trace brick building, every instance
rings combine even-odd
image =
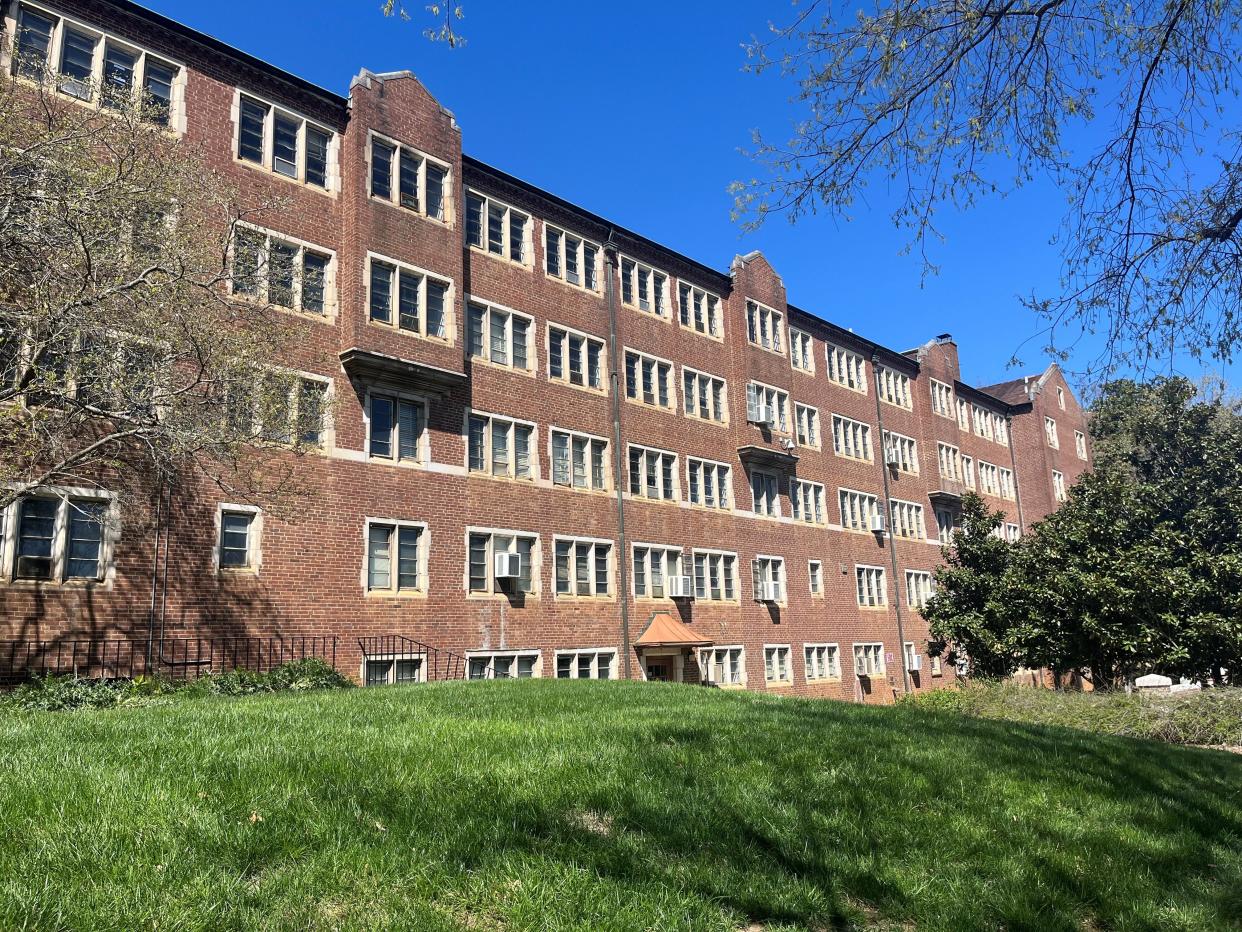
[[[1084,415],[1059,370],[980,389],[960,382],[957,347],[946,334],[898,353],[789,303],[782,278],[760,252],[734,258],[726,272],[701,264],[466,155],[455,119],[410,73],[359,74],[342,98],[128,2],[8,3],[4,33],[57,66],[131,83],[167,100],[171,130],[204,147],[237,184],[290,199],[280,220],[237,239],[233,261],[259,271],[258,290],[272,298],[271,278],[283,276],[288,311],[312,329],[280,364],[303,374],[306,396],[327,399],[318,449],[298,466],[314,493],[297,515],[280,517],[226,501],[204,488],[177,488],[142,514],[116,514],[115,530],[77,544],[95,557],[73,570],[64,554],[74,526],[62,505],[27,498],[7,510],[0,542],[0,640],[335,635],[339,667],[371,683],[427,677],[422,643],[467,658],[471,676],[648,676],[879,702],[953,678],[927,655],[927,627],[918,612],[963,491],[974,488],[1007,513],[1009,536],[1049,512],[1090,461]],[[28,558],[50,536],[50,558]]]

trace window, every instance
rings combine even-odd
[[[788,645],[764,646],[765,663],[765,680],[769,683],[791,683],[793,678],[790,660],[790,649]]]
[[[755,514],[770,517],[781,517],[781,510],[779,496],[779,482],[777,476],[760,470],[751,470],[749,475],[752,494],[752,508]]]
[[[994,440],[994,418],[993,413],[977,405],[971,405],[971,411],[974,433],[989,440]]]
[[[892,405],[911,410],[912,405],[909,376],[885,367],[877,367],[876,375],[878,388],[881,400]]]
[[[472,247],[519,264],[527,264],[530,251],[528,240],[531,228],[531,217],[526,214],[477,192],[467,191],[466,196],[466,241]]]
[[[736,571],[737,557],[735,553],[711,550],[695,549],[693,554],[695,594],[697,600],[726,601],[735,601],[737,597],[737,580]]]
[[[426,445],[427,406],[424,400],[391,394],[373,393],[368,396],[368,455],[373,458],[386,459],[395,462],[427,462]]]
[[[306,447],[322,446],[326,433],[326,405],[329,383],[324,380],[278,370],[270,370],[236,376],[227,388],[224,401],[229,428],[251,440],[282,444],[295,444]]]
[[[613,679],[616,668],[616,652],[610,649],[596,650],[559,651],[556,654],[556,677],[560,679]]]
[[[577,538],[555,538],[555,590],[558,597],[606,597],[612,594],[611,556],[612,552],[612,541]]]
[[[946,479],[958,482],[962,480],[960,453],[959,449],[955,446],[940,442],[937,446],[939,471],[941,476]]]
[[[789,331],[790,351],[791,364],[794,369],[810,374],[815,373],[813,339],[810,334],[791,327]]]
[[[423,655],[404,654],[387,657],[368,657],[364,660],[363,679],[364,686],[404,685],[425,682],[427,677]]]
[[[959,398],[956,400],[957,418],[958,425],[961,430],[969,430],[969,405],[963,400]]]
[[[842,527],[848,530],[870,531],[872,519],[878,512],[878,496],[842,488],[839,492],[839,498]]]
[[[1045,433],[1048,446],[1059,450],[1059,440],[1056,423],[1054,419],[1046,416],[1044,422]]]
[[[956,516],[954,510],[950,508],[935,507],[934,514],[937,523],[938,537],[943,544],[947,544],[956,526]]]
[[[937,415],[952,419],[955,411],[953,388],[948,384],[932,379],[930,382],[932,410]]]
[[[471,473],[482,473],[495,477],[532,480],[537,476],[534,464],[535,425],[477,412],[471,412],[468,417],[468,467]]]
[[[635,307],[644,312],[663,318],[668,316],[669,301],[668,286],[668,276],[636,261],[622,257],[620,261],[621,287],[622,303]]]
[[[22,5],[18,10],[12,64],[12,72],[34,80],[43,80],[49,67],[59,74],[58,89],[67,95],[111,109],[118,109],[130,104],[139,104],[144,121],[160,126],[172,127],[181,122],[175,110],[174,87],[180,86],[181,68],[129,43],[67,21],[52,14]],[[55,65],[49,61],[49,55],[59,37],[60,59]]]
[[[724,380],[683,366],[683,398],[685,415],[703,420],[708,420],[723,424],[727,422],[726,384]]]
[[[535,566],[538,542],[536,535],[517,531],[469,529],[467,537],[467,581],[469,594],[503,594],[508,592],[535,593],[538,576]],[[518,554],[517,577],[495,577],[496,555],[504,553]]]
[[[452,328],[448,320],[452,306],[450,294],[451,283],[415,268],[369,255],[368,301],[370,321],[419,336],[449,341]]]
[[[809,591],[812,596],[823,596],[823,575],[822,562],[818,560],[810,560],[808,563],[808,573]]]
[[[913,642],[905,642],[903,645],[903,658],[906,671],[916,672],[921,667],[920,659]]]
[[[855,672],[856,676],[883,676],[886,672],[885,655],[882,643],[854,644]]]
[[[426,524],[381,520],[368,520],[366,524],[366,541],[367,547],[365,581],[366,591],[378,593],[409,593],[426,591]]]
[[[93,582],[105,579],[110,568],[114,519],[110,494],[104,493],[72,494],[69,490],[48,489],[47,493],[17,499],[0,512],[0,559],[5,555],[5,531],[11,528],[12,551],[11,566],[5,567],[7,578],[18,580]]]
[[[751,343],[775,353],[784,354],[782,332],[782,316],[779,312],[753,301],[748,300],[746,305],[747,309],[748,338]]]
[[[1009,431],[1007,419],[999,415],[994,415],[994,427],[995,441],[1001,445],[1008,446],[1009,442]]]
[[[502,307],[484,304],[471,300],[468,306],[468,324],[467,343],[471,357],[484,360],[492,364],[517,370],[533,372],[535,367],[532,337],[533,321],[528,316]]]
[[[539,664],[540,656],[539,651],[506,652],[492,652],[484,653],[470,650],[467,654],[467,675],[470,680],[532,678],[540,676]]]
[[[1074,430],[1075,451],[1078,458],[1085,461],[1087,457],[1086,438],[1083,432]]]
[[[999,484],[1000,494],[1004,499],[1015,500],[1015,490],[1012,470],[1001,467],[998,471]]]
[[[789,430],[788,411],[788,394],[782,390],[757,382],[750,382],[747,386],[747,420],[752,423],[765,424],[773,429],[786,434]]]
[[[824,486],[819,483],[795,478],[790,480],[790,496],[794,519],[809,523],[820,524],[825,523],[824,503],[825,497]]]
[[[676,398],[671,387],[673,367],[672,363],[641,353],[627,349],[625,353],[625,367],[626,393],[628,399],[673,410]]]
[[[998,466],[980,460],[978,467],[981,490],[985,493],[995,496],[1000,494]]]
[[[548,275],[562,280],[570,284],[593,291],[600,291],[598,266],[599,246],[574,235],[545,224],[545,270]]]
[[[674,480],[676,465],[676,455],[670,452],[630,445],[628,455],[630,494],[658,500],[675,500],[677,496]]]
[[[1004,528],[1006,540],[1011,543],[1017,543],[1021,536],[1021,530],[1018,524],[1011,523],[1006,523]]]
[[[817,408],[797,403],[795,407],[796,433],[798,445],[816,449],[820,448],[819,414]]]
[[[1056,390],[1057,392],[1057,399],[1060,410],[1065,410],[1065,393],[1062,387],[1058,386]]]
[[[703,682],[720,686],[731,685],[745,685],[746,680],[745,673],[744,650],[743,646],[727,646],[702,649],[699,654],[700,677]]]
[[[906,579],[907,601],[908,606],[921,609],[927,603],[934,591],[932,574],[928,572],[911,570],[906,570],[905,575]]]
[[[679,320],[683,327],[691,328],[697,332],[715,338],[721,336],[720,315],[720,300],[716,296],[683,282],[679,286]]]
[[[388,202],[430,218],[442,221],[446,219],[445,204],[450,190],[448,166],[411,148],[373,134],[371,138],[370,197]]]
[[[881,607],[887,604],[885,569],[878,567],[858,565],[856,569],[857,599],[859,607]]]
[[[324,189],[328,189],[329,160],[335,137],[330,130],[316,125],[300,116],[248,95],[239,93],[237,107],[237,156],[239,160],[258,165],[282,176]]]
[[[873,458],[871,440],[871,429],[869,425],[835,414],[832,419],[834,451],[837,455],[860,460],[871,461]]]
[[[688,499],[691,504],[727,510],[732,507],[731,483],[731,468],[726,464],[695,458],[687,458]]]
[[[883,434],[887,464],[894,466],[900,471],[910,474],[919,474],[919,465],[916,441],[910,437],[885,430]]]
[[[1052,470],[1052,480],[1055,498],[1058,503],[1062,503],[1067,500],[1064,477],[1060,471]]]
[[[971,488],[975,488],[974,459],[971,457],[963,454],[961,458],[962,478],[964,484]]]
[[[231,285],[233,294],[252,297],[280,307],[323,316],[335,305],[335,264],[333,252],[280,236],[253,227],[243,226],[237,228],[232,245]]]
[[[828,376],[831,381],[857,392],[866,394],[865,361],[861,355],[830,344],[825,344]]]
[[[926,535],[924,520],[923,506],[919,504],[897,500],[890,500],[890,508],[892,533],[897,537],[920,540],[925,539]]]
[[[605,345],[604,341],[561,326],[549,325],[549,376],[552,380],[604,392],[605,373],[603,360]]]
[[[608,444],[603,438],[551,428],[551,447],[552,479],[554,484],[570,488],[603,491],[608,488],[606,463]]]
[[[804,650],[806,680],[810,681],[830,679],[836,679],[840,678],[839,651],[837,644],[805,644]]]
[[[682,575],[682,553],[680,549],[635,543],[633,550],[633,575],[634,597],[639,598],[664,599],[671,597],[669,589],[669,580],[673,577]]]
[[[217,566],[223,570],[257,571],[259,563],[259,542],[261,515],[258,509],[250,506],[220,505],[218,513],[218,525],[219,535],[217,555]]]
[[[783,603],[785,599],[785,575],[783,558],[778,557],[759,555],[752,562],[752,580],[754,599],[758,602]]]

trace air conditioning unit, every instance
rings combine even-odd
[[[670,598],[677,599],[693,599],[694,595],[692,579],[688,576],[671,576],[668,581],[668,589]]]
[[[918,654],[914,654],[910,659],[909,669],[913,672],[918,672],[922,670],[923,666],[923,660],[922,656]]]
[[[18,578],[27,579],[50,579],[52,575],[51,569],[52,562],[50,557],[32,556],[17,556],[15,571]]]
[[[886,529],[885,517],[881,514],[873,514],[870,519],[870,530],[875,533],[884,533]]]
[[[866,669],[866,664],[864,659],[857,657],[855,659],[854,670],[856,677],[865,677],[869,675]]]
[[[895,468],[899,468],[901,465],[900,457],[895,449],[889,448],[885,454],[885,461],[888,466]]]
[[[780,602],[782,597],[782,591],[780,582],[761,582],[759,592],[759,601],[763,602],[774,603]]]
[[[497,580],[504,579],[515,579],[519,577],[521,572],[521,557],[519,553],[501,552],[494,555],[494,575]]]
[[[753,423],[771,426],[773,420],[772,413],[765,403],[761,402],[757,402],[753,407],[751,412],[752,416],[751,419]]]

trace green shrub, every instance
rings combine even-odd
[[[190,689],[195,692],[231,696],[280,691],[334,688],[345,688],[353,685],[351,681],[323,660],[316,658],[307,658],[278,666],[264,673],[238,670],[201,677],[197,682],[190,685]]]

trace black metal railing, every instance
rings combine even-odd
[[[179,680],[241,669],[261,673],[286,663],[313,657],[336,667],[338,638],[332,636],[167,638],[162,641],[115,639],[22,640],[0,641],[0,686],[11,686],[35,676],[66,675],[85,678],[128,679],[143,675]]]
[[[466,679],[470,674],[469,658],[401,635],[375,635],[359,637],[358,641],[364,664],[363,677],[366,684],[368,663],[380,664],[389,661],[404,661],[420,664],[416,675],[411,681],[430,682]]]

